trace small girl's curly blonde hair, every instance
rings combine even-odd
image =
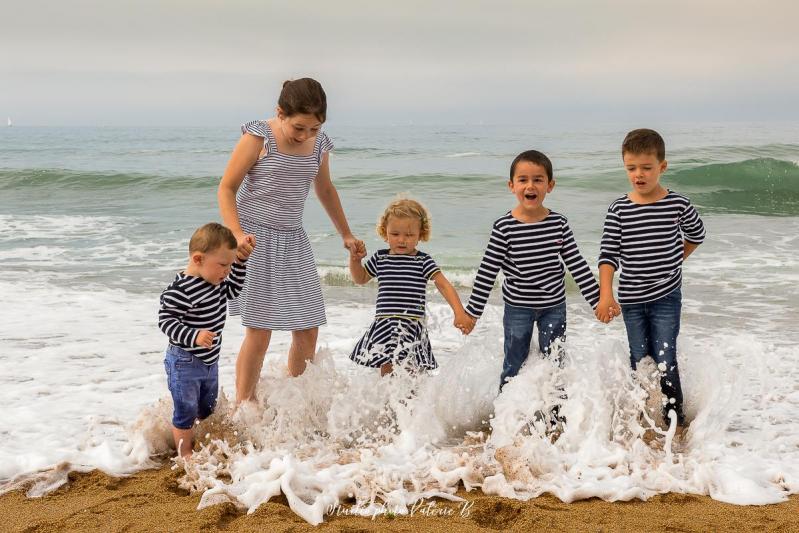
[[[418,219],[420,222],[420,241],[428,241],[430,237],[430,217],[428,212],[424,206],[415,200],[404,198],[400,198],[390,203],[386,208],[384,212],[379,219],[376,228],[377,233],[383,240],[387,239],[387,226],[389,217]]]

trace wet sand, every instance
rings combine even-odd
[[[415,509],[414,516],[379,515],[373,518],[348,516],[346,504],[319,526],[311,526],[292,511],[284,498],[274,498],[249,516],[231,504],[223,504],[196,511],[200,495],[192,496],[177,486],[178,473],[165,466],[159,469],[144,471],[127,478],[115,478],[97,471],[84,474],[70,472],[69,483],[42,498],[29,498],[20,490],[0,496],[1,521],[0,530],[17,532],[84,531],[191,531],[212,530],[240,532],[337,531],[404,531],[418,533],[438,531],[518,531],[557,530],[587,532],[616,531],[659,531],[682,532],[718,531],[799,531],[799,496],[792,496],[788,502],[765,506],[739,506],[722,503],[705,496],[670,494],[655,497],[647,501],[613,502],[591,499],[567,504],[547,495],[526,502],[485,495],[478,491],[459,491],[458,495],[466,499],[466,504],[440,500],[424,502]]]

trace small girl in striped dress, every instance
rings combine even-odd
[[[350,357],[356,363],[381,370],[381,376],[392,372],[394,365],[402,365],[409,370],[434,369],[438,366],[433,355],[425,324],[426,284],[431,279],[454,312],[454,325],[463,331],[468,318],[457,293],[430,255],[416,249],[419,241],[428,241],[430,234],[430,221],[428,212],[420,203],[410,199],[400,199],[390,203],[377,224],[377,234],[388,243],[389,248],[376,251],[364,265],[361,261],[366,255],[365,246],[350,251],[349,269],[355,283],[364,284],[374,277],[379,278],[375,320],[356,345]]]

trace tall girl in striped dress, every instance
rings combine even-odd
[[[378,279],[378,290],[375,320],[356,345],[350,357],[356,363],[381,370],[381,376],[392,372],[394,365],[404,365],[408,370],[433,369],[438,366],[433,355],[425,324],[426,284],[431,279],[455,313],[454,325],[461,330],[468,319],[457,293],[430,255],[415,248],[419,241],[428,241],[430,234],[430,220],[426,209],[415,200],[401,199],[391,203],[380,218],[377,228],[377,234],[387,242],[389,247],[375,252],[364,265],[361,261],[366,255],[365,248],[351,249],[349,267],[353,280],[358,284],[364,284],[374,277]]]
[[[249,122],[242,126],[242,136],[233,152],[218,189],[218,200],[223,221],[234,233],[240,245],[245,249],[257,242],[250,259],[245,285],[238,299],[230,302],[230,314],[240,314],[246,331],[236,364],[236,402],[253,399],[272,330],[292,330],[292,341],[288,357],[288,371],[293,376],[301,375],[315,354],[318,328],[326,322],[323,297],[310,242],[302,226],[303,207],[311,185],[343,240],[344,247],[354,251],[365,246],[352,235],[330,175],[328,154],[334,145],[321,128],[326,118],[326,95],[320,84],[310,77],[284,82],[274,118]]]

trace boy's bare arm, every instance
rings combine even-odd
[[[601,264],[599,267],[599,277],[600,297],[595,312],[596,318],[604,323],[608,323],[616,316],[620,313],[620,308],[613,295],[612,285],[615,269],[610,264]]]
[[[684,251],[683,260],[687,259],[696,249],[699,245],[688,241],[684,239]]]

